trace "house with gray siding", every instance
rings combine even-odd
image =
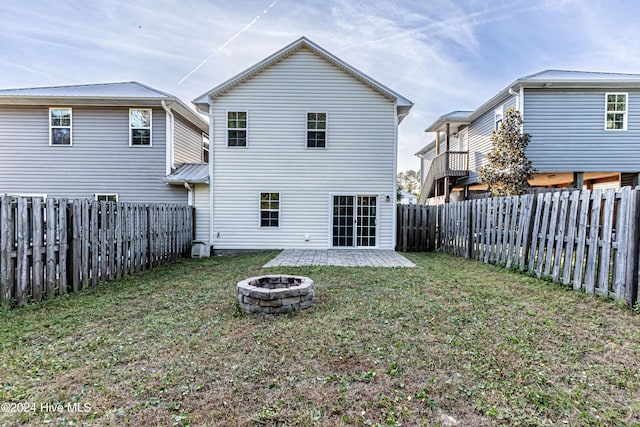
[[[314,248],[368,248],[393,249],[395,245],[397,127],[413,106],[409,100],[341,60],[308,39],[303,37],[234,77],[208,91],[193,101],[199,111],[209,116],[210,130],[209,174],[212,186],[195,185],[196,208],[208,205],[210,214],[205,228],[199,223],[197,239],[207,242],[216,249]]]
[[[441,116],[427,128],[426,132],[435,133],[435,138],[416,154],[420,159],[422,186],[420,204],[437,196],[447,200],[464,198],[472,192],[484,192],[487,188],[479,182],[478,169],[488,161],[486,155],[492,148],[490,137],[499,126],[505,113],[510,107],[519,110],[523,118],[523,132],[531,134],[531,138],[526,154],[536,170],[530,184],[535,187],[563,188],[567,187],[595,189],[637,184],[640,170],[640,74],[629,74],[552,70],[547,70],[517,79],[474,111],[458,111]]]
[[[79,198],[92,198],[134,202],[188,203],[190,196],[189,185],[182,182],[171,184],[167,178],[183,164],[203,162],[208,124],[202,117],[174,96],[136,82],[0,90],[0,194]]]

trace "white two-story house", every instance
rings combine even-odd
[[[435,138],[416,154],[421,160],[422,184],[420,203],[425,203],[436,196],[441,196],[442,201],[464,198],[474,191],[483,192],[487,188],[479,182],[478,169],[488,161],[486,155],[492,148],[490,137],[499,126],[508,108],[515,108],[521,112],[523,119],[523,132],[530,134],[531,138],[526,154],[536,170],[530,185],[537,187],[553,187],[600,188],[637,185],[640,168],[640,74],[628,74],[547,70],[518,79],[473,111],[455,111],[440,117],[425,130],[435,133]]]
[[[208,122],[174,96],[136,82],[116,83],[0,90],[0,194],[48,197],[87,198],[127,202],[188,203],[191,196],[190,188],[180,181],[171,186],[166,178],[183,164],[203,162],[206,158]]]
[[[199,222],[196,239],[207,242],[217,249],[312,248],[368,248],[393,249],[395,245],[397,128],[412,106],[412,102],[303,37],[192,101],[199,111],[208,115],[210,121],[209,186],[196,185],[196,205],[199,213],[205,205],[210,209],[206,226]]]

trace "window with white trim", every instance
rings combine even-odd
[[[152,146],[152,109],[136,109],[132,108],[129,115],[130,133],[129,132],[130,140],[130,146]]]
[[[227,147],[247,147],[247,111],[227,111]]]
[[[606,93],[605,96],[606,101],[605,122],[605,130],[627,130],[627,109],[628,93]]]
[[[503,121],[504,112],[504,108],[505,107],[501,106],[499,108],[494,111],[494,131],[498,131]]]
[[[100,202],[101,201],[114,202],[118,202],[118,194],[96,193],[94,196],[95,200]]]
[[[72,108],[49,108],[50,116],[50,145],[64,145],[68,146],[72,145]]]
[[[279,227],[280,199],[280,193],[274,192],[264,192],[260,194],[260,227]]]
[[[327,113],[323,112],[307,112],[307,148],[326,148],[326,139],[327,117]]]
[[[202,135],[202,160],[204,163],[208,163],[209,159],[209,138],[207,134],[203,132]]]

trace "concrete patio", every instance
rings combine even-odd
[[[355,267],[414,267],[416,265],[403,256],[392,250],[375,250],[371,249],[367,250],[341,249],[315,250],[286,249],[262,267],[266,268],[270,267],[289,266],[297,267],[302,266],[332,266]]]

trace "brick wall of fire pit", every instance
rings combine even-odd
[[[242,310],[247,313],[279,314],[302,310],[311,306],[314,295],[314,283],[310,278],[302,276],[280,275],[266,275],[243,280],[237,283],[238,299]]]

